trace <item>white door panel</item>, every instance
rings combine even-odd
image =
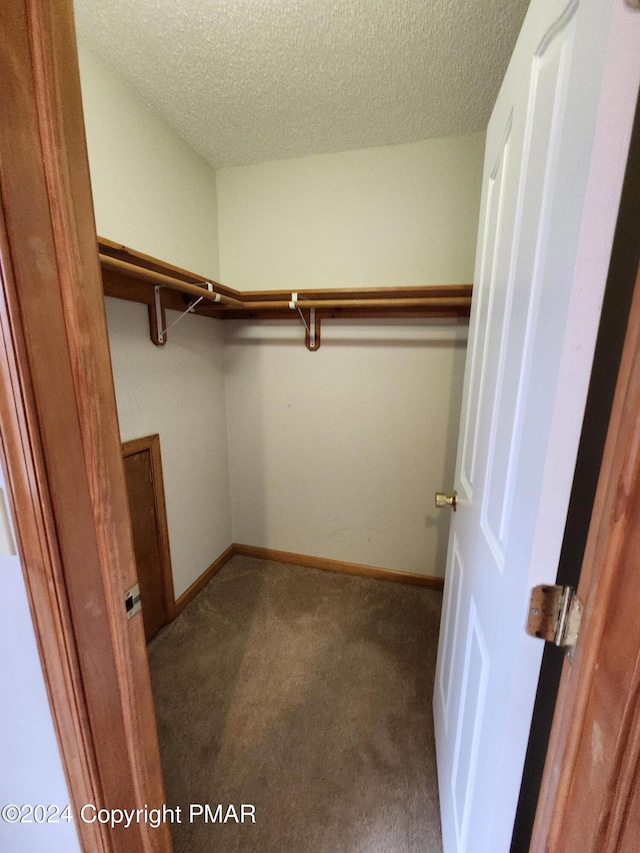
[[[623,0],[573,0],[563,9],[553,0],[533,0],[489,125],[468,354],[456,476],[459,508],[452,518],[434,702],[439,781],[445,853],[506,853],[509,848],[543,646],[524,632],[530,586],[555,580],[606,275],[601,275],[584,288],[578,274],[586,199],[612,10]],[[610,249],[616,207],[609,205],[597,250]],[[637,30],[638,56],[628,60],[630,74],[640,74],[640,18],[629,21]],[[629,135],[634,103],[629,97],[624,126],[611,129],[612,137]],[[606,188],[619,196],[620,185]]]

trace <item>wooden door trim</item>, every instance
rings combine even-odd
[[[123,459],[140,452],[149,451],[152,475],[152,483],[155,501],[157,525],[160,539],[159,546],[162,564],[161,571],[166,620],[166,625],[176,617],[176,604],[171,561],[167,518],[159,434],[154,434],[123,442],[122,447]]]
[[[4,36],[0,59],[0,111],[12,120],[0,123],[0,344],[5,358],[0,371],[0,421],[8,490],[45,682],[82,850],[101,853],[163,852],[172,850],[168,828],[136,823],[126,829],[77,821],[77,808],[87,801],[106,808],[162,805],[164,796],[142,620],[126,618],[122,593],[136,576],[103,301],[85,141],[72,7],[70,0],[15,0],[0,5],[0,25]]]
[[[534,853],[566,850],[564,831],[576,785],[580,784],[576,771],[580,750],[584,749],[589,727],[593,721],[591,707],[600,660],[604,658],[610,624],[616,617],[612,611],[617,579],[622,569],[619,558],[628,532],[629,492],[640,476],[640,307],[640,272],[639,268],[596,495],[578,590],[585,607],[581,628],[581,634],[572,664],[565,663],[560,684],[530,849]],[[618,787],[630,784],[629,769],[622,760],[613,762],[608,781],[608,789],[617,796],[623,793]],[[625,743],[633,729],[634,703],[629,703],[620,710],[619,733]],[[617,807],[606,816],[605,834],[621,827],[609,827],[609,821],[623,819]]]
[[[79,658],[76,649],[69,601],[64,593],[65,585],[64,572],[47,477],[42,444],[39,439],[34,400],[28,374],[22,370],[12,340],[17,348],[24,351],[24,334],[14,321],[11,303],[15,290],[3,211],[0,211],[0,375],[0,427],[3,465],[17,542],[41,663],[73,809],[76,816],[83,804],[103,801],[98,761],[90,727]],[[77,830],[83,850],[112,851],[109,839],[102,825],[78,823]]]

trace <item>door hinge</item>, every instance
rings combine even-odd
[[[137,613],[141,610],[141,598],[139,584],[137,583],[132,587],[126,591],[124,596],[125,602],[125,607],[128,619],[132,618]]]
[[[556,585],[541,585],[534,588],[531,593],[526,630],[532,636],[548,641],[565,650],[568,656],[572,659],[579,632],[583,608],[582,604],[571,587]]]

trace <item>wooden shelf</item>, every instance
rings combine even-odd
[[[158,345],[164,345],[167,335],[158,335],[159,329],[165,329],[164,312],[168,309],[184,312],[198,300],[191,313],[218,319],[290,320],[305,323],[307,348],[314,350],[320,346],[320,326],[322,320],[429,318],[434,319],[468,317],[470,312],[472,284],[388,288],[314,289],[298,290],[295,303],[290,290],[252,291],[239,291],[103,238],[98,238],[104,293],[109,296],[149,305],[152,341]],[[162,319],[159,325],[156,308],[161,309]]]

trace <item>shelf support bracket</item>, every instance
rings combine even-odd
[[[297,310],[304,325],[305,329],[305,344],[308,350],[315,351],[320,348],[321,338],[321,317],[315,308],[308,309],[308,322],[303,310],[300,306],[297,292],[293,292],[289,304],[289,308]]]
[[[305,346],[311,351],[316,351],[319,349],[321,342],[321,318],[319,312],[317,312],[316,308],[311,308],[309,311],[309,324],[305,323]]]
[[[154,302],[148,305],[150,336],[152,343],[156,346],[160,347],[165,345],[166,339],[163,334],[163,330],[166,326],[166,319],[165,310],[161,302],[159,286],[154,286]]]
[[[163,285],[154,285],[154,303],[149,306],[150,334],[152,342],[157,346],[164,346],[167,339],[167,332],[179,322],[188,314],[193,312],[197,306],[203,301],[204,297],[200,297],[190,303],[184,311],[167,327],[166,322],[165,310],[161,303],[161,297],[160,292]],[[213,294],[214,288],[212,283],[206,282],[206,289]],[[220,302],[220,294],[216,294],[216,302]]]

